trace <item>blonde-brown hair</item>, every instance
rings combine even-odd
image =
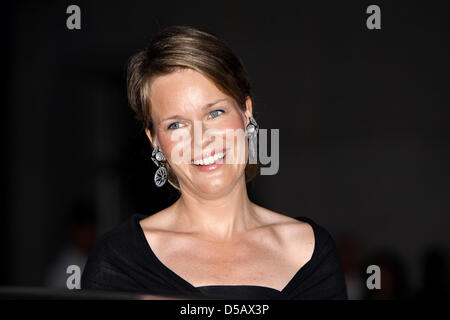
[[[232,96],[243,113],[246,109],[245,101],[247,97],[252,98],[251,89],[247,74],[240,60],[232,51],[226,43],[211,33],[188,26],[171,26],[165,28],[158,33],[144,50],[131,57],[127,69],[127,93],[130,106],[135,112],[138,119],[142,123],[144,128],[149,130],[153,137],[155,130],[151,115],[151,107],[149,97],[150,83],[155,77],[168,74],[180,69],[189,68],[199,72],[214,82],[217,87],[226,94]],[[254,164],[247,163],[245,170],[245,178],[247,183],[256,176],[260,163]],[[176,189],[180,190],[178,180],[176,176],[171,169],[169,163],[165,161],[166,167],[169,173],[168,180]]]

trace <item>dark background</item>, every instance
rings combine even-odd
[[[352,298],[394,298],[441,296],[449,277],[450,220],[449,65],[448,1],[370,1],[253,2],[235,1],[124,1],[119,4],[106,1],[15,1],[3,6],[2,25],[4,50],[2,121],[2,181],[5,186],[2,196],[0,285],[43,286],[51,264],[69,242],[78,246],[81,235],[103,234],[136,212],[152,214],[174,202],[177,196],[169,184],[160,190],[152,183],[156,167],[151,160],[149,143],[127,104],[124,72],[127,59],[142,48],[164,26],[184,24],[205,29],[224,39],[242,60],[249,74],[254,94],[254,114],[261,128],[280,129],[280,171],[274,176],[258,176],[248,186],[250,199],[265,207],[290,216],[308,216],[329,230],[338,244]],[[381,265],[382,289],[376,292],[365,290],[365,268],[371,264]],[[81,30],[68,30],[66,9],[71,3],[81,7]],[[368,30],[366,9],[372,3],[381,7],[381,30]]]

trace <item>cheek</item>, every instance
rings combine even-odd
[[[241,118],[240,118],[238,114],[234,114],[233,116],[230,116],[220,121],[215,125],[213,131],[222,137],[224,142],[229,141],[234,137],[236,142],[237,136],[241,135],[244,131],[243,122]]]
[[[165,133],[159,133],[158,135],[158,139],[162,149],[164,150],[164,155],[167,157],[169,157],[170,152],[176,143],[176,141],[172,141],[170,135]]]
[[[159,136],[159,140],[164,151],[164,154],[169,161],[170,161],[172,166],[182,165],[183,163],[190,164],[190,147],[189,134],[187,131],[180,129],[166,133],[164,133]]]
[[[224,127],[224,131],[226,129],[233,129],[235,130],[240,129],[244,129],[244,124],[243,120],[239,115],[239,114],[234,112],[234,113],[225,119],[220,125]]]
[[[240,166],[246,164],[246,143],[244,123],[242,118],[237,114],[232,117],[230,117],[221,123],[222,131],[223,143],[230,152],[228,154],[226,160],[227,164],[232,164]]]

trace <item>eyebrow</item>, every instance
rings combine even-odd
[[[227,100],[227,98],[223,98],[216,100],[212,102],[208,103],[202,107],[202,111],[203,110],[207,109],[216,104],[222,101]],[[169,117],[168,117],[160,121],[160,123],[162,123],[168,120],[175,119],[175,118],[179,118],[183,117],[179,115],[174,115]]]

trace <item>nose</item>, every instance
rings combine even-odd
[[[195,121],[193,126],[192,129],[191,135],[192,139],[191,140],[193,145],[192,146],[192,150],[197,149],[201,151],[203,149],[205,142],[205,134],[204,136],[205,127],[202,121]]]
[[[216,140],[220,138],[221,135],[219,130],[215,130],[214,127],[209,127],[202,121],[196,121],[194,124],[191,135],[192,139],[191,152],[192,158],[195,158],[199,156],[204,155],[211,152],[215,148],[215,144]]]

